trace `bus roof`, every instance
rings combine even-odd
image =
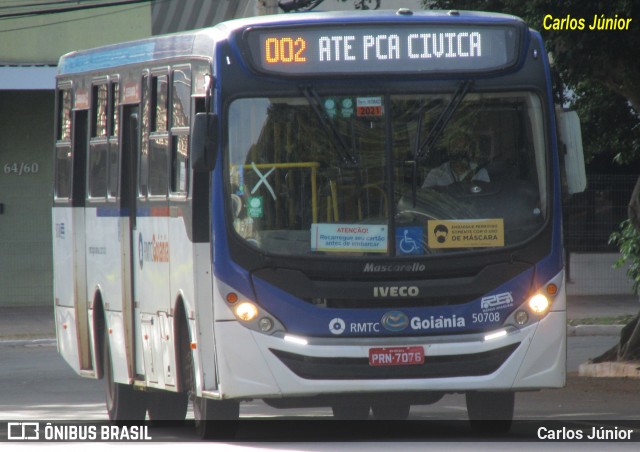
[[[215,27],[194,31],[160,36],[85,50],[71,52],[61,57],[58,66],[58,75],[89,72],[144,62],[188,56],[195,58],[212,58],[215,32]]]
[[[455,24],[461,25],[482,23],[487,24],[523,24],[522,19],[514,16],[496,13],[464,11],[413,11],[402,9],[395,11],[344,11],[285,14],[236,19],[220,23],[213,27],[159,36],[85,50],[69,52],[61,57],[58,66],[58,76],[96,71],[139,63],[183,57],[212,59],[215,43],[226,38],[237,30],[255,26],[287,26],[320,23],[329,25],[354,24],[365,21],[374,24],[410,23]]]

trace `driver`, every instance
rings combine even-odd
[[[429,171],[421,188],[427,188],[435,186],[445,186],[457,182],[468,180],[490,182],[489,174],[486,169],[482,168],[470,159],[472,147],[472,140],[470,136],[464,132],[460,132],[450,139],[448,146],[448,154],[449,160],[441,165]]]

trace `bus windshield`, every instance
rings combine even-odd
[[[541,101],[536,94],[529,92],[414,94],[360,94],[320,95],[311,89],[296,97],[236,99],[229,107],[228,182],[227,192],[234,230],[242,239],[266,253],[290,255],[398,256],[464,252],[517,245],[532,237],[544,224],[547,213],[546,155]]]

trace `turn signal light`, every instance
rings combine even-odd
[[[553,297],[558,293],[558,287],[556,284],[552,283],[551,283],[547,285],[546,290],[549,295]]]

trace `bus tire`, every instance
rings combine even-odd
[[[239,408],[239,402],[231,400],[216,400],[199,397],[193,397],[193,407],[196,431],[199,436],[204,439],[231,439],[235,437],[238,428]]]
[[[409,415],[411,406],[409,403],[397,402],[395,403],[373,403],[371,407],[373,415],[376,420],[406,420]]]
[[[172,421],[179,422],[185,420],[189,401],[187,392],[169,392],[164,391],[160,392],[148,393],[148,405],[147,409],[150,421]]]
[[[469,420],[472,430],[476,433],[482,435],[504,434],[510,430],[512,423],[514,414],[515,396],[514,392],[506,391],[508,392],[466,392],[466,402]]]
[[[114,381],[112,360],[108,335],[105,328],[105,333],[103,339],[103,372],[105,380],[105,390],[106,406],[109,418],[112,422],[135,421],[144,421],[147,409],[146,405],[145,394],[139,391],[135,391],[132,385],[121,384]]]
[[[189,334],[185,324],[181,329],[181,348],[182,374],[184,378],[184,385],[186,389],[187,399],[192,402],[195,428],[198,436],[204,439],[229,439],[234,438],[238,427],[239,411],[239,402],[232,400],[215,400],[196,396],[196,371],[189,342]]]
[[[338,420],[363,420],[367,419],[369,415],[370,408],[369,404],[355,403],[353,404],[340,404],[332,405],[332,410],[334,418]]]

